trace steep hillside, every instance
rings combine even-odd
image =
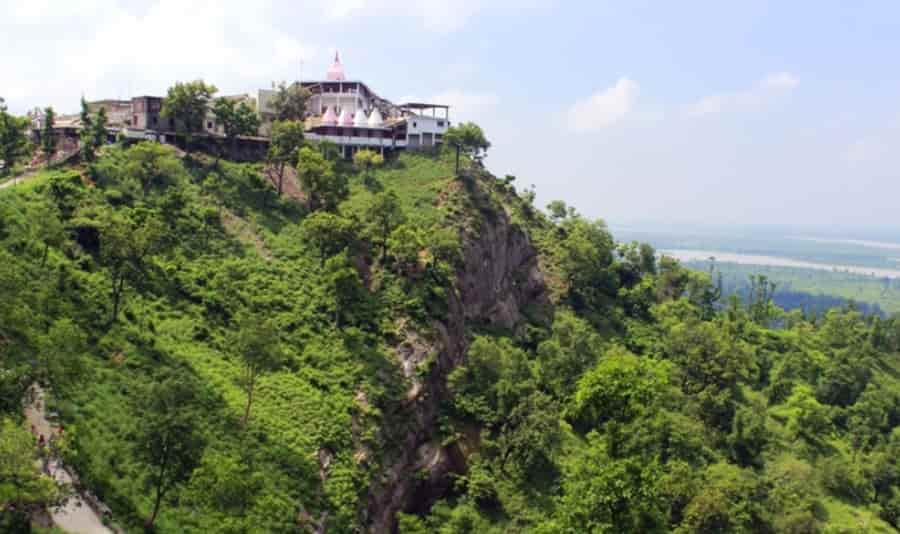
[[[301,202],[308,194],[278,198],[260,166],[179,155],[165,146],[108,147],[92,166],[61,168],[0,192],[0,410],[14,420],[27,384],[45,383],[68,436],[61,452],[126,531],[139,532],[153,515],[157,532],[793,532],[892,532],[900,522],[900,321],[865,318],[853,310],[833,311],[815,325],[768,302],[722,302],[712,281],[638,244],[617,244],[602,222],[587,220],[558,202],[546,215],[531,205],[533,194],[516,192],[512,177],[498,179],[468,159],[457,176],[451,154],[406,154],[371,172],[358,172],[344,162],[322,162],[336,180],[316,211]]]

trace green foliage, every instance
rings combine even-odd
[[[269,150],[267,156],[267,162],[275,168],[275,185],[279,194],[283,192],[284,171],[287,166],[296,167],[299,149],[304,143],[304,124],[299,120],[275,121],[271,126]]]
[[[40,139],[42,151],[44,155],[47,167],[49,167],[51,161],[57,150],[57,139],[54,131],[56,114],[51,106],[44,109],[42,120],[41,136]]]
[[[265,182],[272,166],[180,157],[168,147],[140,142],[130,147],[106,147],[86,169],[46,172],[0,195],[0,411],[15,414],[27,384],[43,381],[69,437],[66,459],[128,531],[138,531],[150,516],[158,532],[349,532],[371,528],[373,492],[398,490],[393,481],[411,481],[398,526],[401,532],[750,532],[889,531],[900,516],[899,322],[842,309],[815,321],[771,310],[764,318],[739,300],[720,304],[716,272],[694,273],[638,243],[616,243],[602,222],[586,220],[560,202],[547,217],[503,181],[472,165],[462,181],[453,176],[453,154],[403,154],[367,171],[332,161],[308,146],[307,164],[346,183],[346,193],[322,197],[312,213]],[[487,273],[499,282],[495,293],[474,295],[464,282]],[[515,318],[510,328],[500,328],[484,315],[496,312]],[[116,288],[121,288],[117,321],[111,322]],[[451,466],[455,475],[439,476],[442,466]]]
[[[280,82],[270,104],[274,112],[274,121],[301,121],[305,119],[306,102],[311,95],[309,91],[298,84],[287,85],[285,82]]]
[[[201,79],[190,82],[178,82],[173,86],[169,88],[162,104],[161,115],[167,118],[174,119],[178,133],[185,138],[189,145],[191,138],[191,134],[202,131],[209,104],[218,89],[213,85],[204,83]]]
[[[579,380],[567,416],[575,428],[583,432],[602,426],[608,421],[626,423],[637,417],[646,410],[652,410],[659,395],[666,387],[668,382],[668,371],[663,363],[644,358],[639,358],[620,346],[613,346],[605,352],[599,363],[593,368],[584,373]]]
[[[3,417],[0,421],[0,511],[0,528],[7,532],[29,532],[30,514],[38,512],[48,506],[57,505],[66,494],[65,489],[52,478],[39,470],[39,452],[35,444],[35,438],[21,425],[9,418]]]
[[[236,142],[238,136],[256,135],[261,124],[261,120],[255,111],[244,100],[239,103],[232,99],[226,98],[216,98],[212,110],[218,124],[223,127],[226,138],[231,146],[231,157],[236,158]]]
[[[163,500],[176,488],[188,480],[199,462],[205,445],[197,424],[199,416],[196,406],[195,386],[182,376],[173,375],[164,377],[149,388],[142,397],[143,408],[136,438],[135,454],[152,468],[145,480],[146,487],[154,493],[154,505],[146,524],[150,527],[154,525]]]
[[[299,151],[297,165],[297,174],[301,185],[307,196],[308,204],[312,210],[324,209],[329,211],[334,210],[337,206],[348,194],[346,177],[334,171],[333,165],[319,153],[309,147],[302,147]]]
[[[28,154],[31,148],[25,133],[29,123],[27,117],[17,117],[9,113],[4,105],[0,101],[0,158],[4,163],[2,170],[2,174],[9,174],[18,162]]]
[[[456,172],[459,173],[459,156],[461,153],[474,160],[480,160],[492,144],[487,139],[483,131],[477,124],[470,122],[465,122],[458,125],[450,127],[445,134],[443,140],[445,145],[453,148],[456,152]]]

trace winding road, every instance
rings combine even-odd
[[[77,494],[67,500],[65,506],[51,510],[52,519],[55,525],[66,532],[78,534],[115,534],[112,530],[105,526],[100,517],[87,503],[81,494]],[[34,401],[26,405],[25,410],[26,417],[38,435],[43,435],[48,441],[50,436],[58,434],[58,429],[47,420],[45,412],[46,408],[43,389],[36,384],[32,386],[34,393]],[[61,468],[59,460],[54,458],[50,460],[48,467],[51,474],[58,481],[72,486],[73,482],[71,475],[65,468]]]

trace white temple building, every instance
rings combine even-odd
[[[307,140],[326,140],[338,145],[344,156],[349,158],[357,149],[368,148],[382,152],[400,149],[412,149],[433,147],[439,144],[450,125],[448,105],[413,103],[395,104],[379,96],[362,81],[348,79],[338,53],[327,71],[324,80],[295,82],[312,93],[306,104],[307,114],[305,125]],[[259,90],[258,109],[263,114],[270,112],[268,104],[275,91]]]

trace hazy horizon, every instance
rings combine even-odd
[[[895,202],[900,196],[900,73],[890,67],[900,52],[900,5],[890,2],[793,4],[780,2],[720,3],[499,1],[495,2],[427,0],[401,8],[388,1],[260,2],[249,9],[246,3],[90,0],[76,3],[0,1],[0,47],[4,73],[0,93],[14,113],[49,104],[64,112],[77,111],[80,96],[92,99],[163,93],[174,81],[202,78],[217,85],[223,94],[255,91],[277,80],[321,78],[335,49],[341,50],[349,79],[361,79],[389,100],[426,99],[450,104],[453,121],[473,120],[483,126],[494,145],[486,161],[493,173],[516,175],[518,188],[536,185],[538,206],[561,198],[588,216],[623,222],[648,221],[705,225],[798,225],[836,229],[890,231],[900,228]]]

